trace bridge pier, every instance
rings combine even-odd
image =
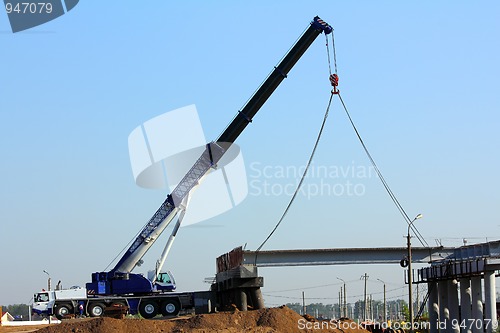
[[[435,281],[430,281],[427,283],[429,292],[428,307],[429,317],[430,329],[430,333],[438,333],[439,331],[439,302],[438,283]]]
[[[458,288],[458,283],[456,279],[447,280],[448,294],[448,300],[449,318],[451,326],[449,330],[447,330],[451,333],[460,333],[460,322],[459,309]]]
[[[472,308],[471,319],[481,318],[482,322],[483,314],[482,291],[482,285],[481,276],[475,276],[471,278],[472,303]],[[472,326],[472,333],[482,333],[482,327],[479,327],[478,323],[474,322]]]
[[[440,328],[444,327],[444,333],[451,333],[450,326],[450,316],[448,304],[449,299],[448,296],[448,285],[446,280],[438,281],[439,304],[440,322]]]
[[[460,291],[460,313],[461,317],[460,317],[462,321],[468,322],[468,319],[472,319],[472,299],[471,282],[470,278],[462,278],[459,285]],[[464,325],[460,327],[461,333],[472,333],[471,327],[468,325]]]
[[[495,271],[489,270],[484,272],[484,277],[485,299],[485,319],[484,326],[486,333],[491,333],[496,331],[497,325],[496,297],[495,275]]]

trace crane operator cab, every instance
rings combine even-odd
[[[175,280],[171,272],[169,271],[167,272],[162,272],[158,273],[158,274],[155,281],[154,282],[154,286],[157,291],[174,291],[176,288]],[[148,272],[148,280],[153,281],[155,275],[155,271],[153,270]]]

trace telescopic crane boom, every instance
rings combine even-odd
[[[87,283],[87,289],[92,288],[97,294],[142,293],[152,288],[151,282],[140,275],[130,273],[177,214],[182,209],[189,194],[219,161],[232,143],[237,139],[259,110],[287,75],[292,68],[313,42],[322,32],[329,35],[333,28],[316,16],[306,30],[271,73],[259,88],[216,140],[207,144],[204,151],[173,191],[167,197],[112,270],[108,272],[98,272],[92,274],[92,283]]]

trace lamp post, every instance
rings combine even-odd
[[[342,279],[338,277],[337,278],[337,279],[343,282],[343,303],[342,310],[341,312],[343,317],[348,317],[347,311],[346,294],[346,282]]]
[[[46,274],[47,274],[48,278],[47,285],[48,283],[48,291],[52,290],[51,289],[51,281],[50,274],[45,270],[42,271]]]
[[[386,322],[387,322],[387,317],[386,300],[386,285],[384,281],[380,279],[377,278],[377,280],[383,283],[383,312],[384,310],[383,321]]]
[[[47,274],[48,278],[47,282],[48,286],[48,291],[50,291],[51,287],[51,278],[49,273],[45,270],[42,271],[46,274]],[[48,319],[48,323],[51,324],[51,316],[49,313]],[[50,311],[49,312],[50,314]]]
[[[407,239],[408,255],[408,274],[409,296],[409,306],[410,328],[410,333],[414,332],[413,331],[414,324],[413,311],[412,278],[413,280],[412,271],[412,267],[411,244],[411,240],[410,229],[415,221],[418,219],[422,218],[423,216],[422,214],[418,214],[408,225]]]

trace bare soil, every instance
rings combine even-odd
[[[39,329],[46,326],[47,325],[36,325],[32,326],[0,326],[0,333],[22,333],[35,332]]]
[[[361,333],[369,333],[365,330],[360,328],[346,328],[346,326],[355,326],[353,322],[344,321],[340,329],[335,328],[333,322],[319,322],[309,316],[305,318],[283,305],[282,307],[244,312],[221,312],[213,314],[206,314],[172,320],[157,320],[101,318],[77,320],[69,320],[59,324],[41,328],[35,332],[40,333],[158,333],[162,332],[183,333],[189,332],[198,333],[234,333],[238,332],[253,333],[273,333],[310,332]],[[20,331],[10,330],[14,327],[0,327],[0,333],[28,332],[29,327],[19,327]]]

